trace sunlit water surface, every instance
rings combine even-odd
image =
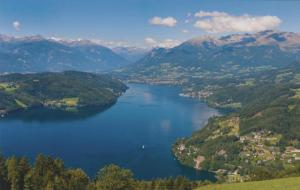
[[[212,174],[204,171],[198,172],[193,169],[180,165],[174,158],[171,151],[171,147],[177,138],[183,137],[191,135],[193,131],[200,129],[207,121],[209,117],[219,114],[217,110],[210,108],[204,103],[199,101],[178,96],[180,90],[174,87],[142,85],[131,84],[129,90],[121,97],[115,105],[101,112],[80,114],[73,116],[51,110],[36,109],[14,114],[8,118],[0,120],[0,152],[6,156],[16,155],[21,156],[26,155],[32,162],[39,153],[62,158],[68,167],[78,167],[83,168],[92,178],[98,170],[105,165],[112,163],[131,169],[139,179],[147,179],[183,175],[193,179],[207,179],[211,180],[214,178]]]

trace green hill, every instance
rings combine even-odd
[[[201,187],[196,190],[284,190],[298,190],[300,187],[300,177],[294,177],[292,178],[285,178],[281,179],[269,180],[253,182],[240,183],[226,184],[210,185]]]
[[[213,171],[217,173],[221,180],[233,182],[238,181],[261,180],[274,178],[284,176],[288,176],[290,172],[297,172],[292,170],[300,165],[300,132],[299,128],[300,120],[300,101],[299,96],[300,82],[299,78],[300,68],[300,63],[295,63],[285,68],[264,73],[252,78],[251,84],[249,78],[244,81],[240,79],[229,83],[221,79],[219,82],[222,86],[203,90],[209,95],[205,100],[211,105],[217,107],[235,107],[233,112],[229,113],[224,116],[211,118],[206,126],[200,130],[195,132],[191,137],[179,139],[173,148],[174,153],[180,162],[191,167]]]
[[[0,75],[0,114],[4,114],[16,110],[37,107],[46,107],[64,110],[72,110],[84,107],[101,107],[108,106],[116,102],[118,97],[127,89],[126,85],[121,82],[106,75],[100,75],[82,72],[72,71],[66,71],[68,72],[56,73],[19,74]]]

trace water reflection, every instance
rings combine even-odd
[[[24,110],[20,110],[7,114],[5,117],[0,119],[0,121],[19,120],[25,122],[38,122],[42,123],[55,122],[64,122],[76,120],[81,120],[86,119],[90,117],[92,117],[108,109],[114,105],[109,105],[111,106],[99,107],[87,107],[72,111],[67,111],[55,109],[46,108],[42,107],[32,108]]]
[[[181,165],[174,157],[171,151],[173,143],[179,138],[189,136],[197,129],[201,128],[208,118],[220,113],[216,110],[208,107],[202,102],[178,96],[181,89],[163,86],[129,85],[130,87],[124,95],[120,97],[117,103],[108,109],[86,109],[76,113],[71,113],[40,108],[14,113],[0,121],[0,151],[5,156],[26,156],[32,161],[41,153],[55,157],[63,158],[67,167],[79,167],[85,170],[89,176],[95,176],[98,170],[104,166],[113,163],[132,170],[138,179],[148,179],[182,175],[194,179],[202,179],[215,180],[214,176],[211,172],[199,171]]]

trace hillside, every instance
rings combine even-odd
[[[197,190],[221,190],[219,189],[226,190],[275,190],[298,190],[300,186],[300,177],[294,177],[292,178],[287,178],[272,180],[260,181],[252,182],[240,183],[228,184],[210,185],[197,188]]]
[[[159,48],[153,50],[135,64],[128,67],[120,72],[127,81],[140,83],[165,84],[179,85],[182,89],[180,96],[198,98],[207,102],[210,106],[224,110],[226,114],[222,117],[211,118],[203,129],[196,132],[190,137],[179,139],[173,147],[174,154],[182,164],[199,169],[214,171],[218,174],[220,181],[242,181],[277,177],[289,171],[300,164],[300,132],[299,128],[300,122],[300,101],[299,97],[300,81],[300,35],[297,33],[268,30],[262,32],[247,34],[236,34],[220,37],[203,37],[190,40],[170,49]]]
[[[221,80],[208,88],[203,83],[198,87],[195,83],[189,94],[195,94],[201,98],[206,100],[211,106],[227,109],[234,111],[222,117],[211,118],[206,126],[202,129],[196,132],[190,137],[178,140],[173,149],[175,155],[181,163],[188,165],[197,169],[204,169],[215,171],[220,177],[227,181],[240,181],[269,178],[277,177],[294,168],[300,164],[300,132],[299,128],[300,122],[300,101],[299,97],[300,81],[300,63],[294,63],[282,69],[265,72],[256,77],[242,78],[230,82]]]
[[[151,52],[145,57],[136,63],[136,66],[157,66],[166,63],[171,63],[174,67],[178,66],[185,67],[199,67],[203,69],[212,70],[220,69],[225,66],[229,67],[234,65],[238,65],[242,67],[257,66],[264,66],[268,65],[273,66],[284,66],[284,63],[288,63],[296,60],[300,58],[299,54],[300,50],[300,35],[296,33],[275,31],[269,30],[271,31],[265,31],[252,34],[236,34],[220,37],[209,37],[211,36],[197,38],[189,40],[176,47],[169,49],[156,49]]]
[[[285,67],[292,62],[300,60],[300,36],[298,33],[274,31],[270,30],[251,34],[236,34],[220,37],[202,37],[189,40],[176,47],[169,49],[160,48],[154,49],[136,63],[123,70],[121,74],[127,73],[127,78],[134,82],[160,83],[177,84],[183,84],[190,80],[197,78],[208,79],[218,77],[225,77],[231,75],[246,75],[257,72]]]
[[[49,73],[27,74],[12,74],[0,76],[0,111],[2,115],[14,110],[23,109],[40,106],[48,107],[56,109],[69,110],[79,109],[83,107],[101,107],[110,105],[117,101],[117,99],[127,88],[124,84],[119,81],[108,76],[72,71],[68,71],[61,73]]]
[[[95,72],[100,71],[108,71],[129,64],[127,60],[115,53],[110,49],[87,40],[65,41],[45,38],[41,36],[32,36],[19,38],[15,37],[0,35],[0,73],[27,72],[59,71],[72,70]]]

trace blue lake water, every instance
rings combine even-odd
[[[210,108],[204,103],[199,101],[178,96],[180,90],[175,87],[142,85],[130,84],[127,92],[120,98],[116,104],[102,112],[71,116],[63,113],[59,113],[52,110],[44,110],[40,108],[19,113],[17,113],[12,117],[6,118],[0,120],[0,151],[3,155],[8,156],[14,155],[21,156],[27,156],[32,162],[39,153],[62,158],[68,167],[78,167],[83,168],[92,178],[97,171],[105,165],[112,163],[131,169],[137,178],[142,179],[150,179],[160,177],[165,177],[183,175],[192,179],[213,179],[213,174],[203,171],[198,171],[181,165],[174,158],[171,151],[172,144],[176,141],[177,138],[188,136],[194,131],[204,126],[209,117],[220,114],[217,110]]]

